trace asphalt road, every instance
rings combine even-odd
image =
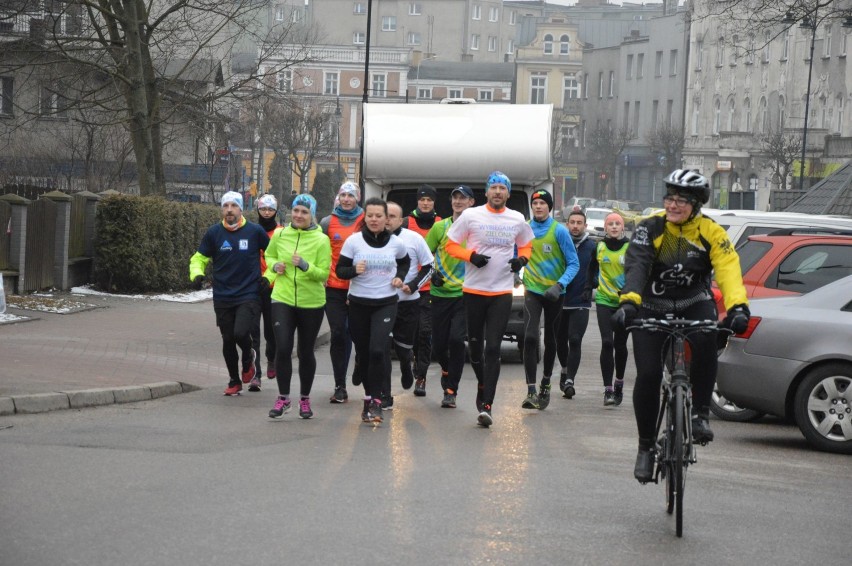
[[[604,409],[597,360],[599,342],[593,322],[589,329],[577,397],[569,402],[556,395],[547,411],[524,411],[519,407],[525,391],[521,364],[505,362],[490,430],[475,425],[473,378],[468,366],[455,410],[441,409],[437,379],[430,380],[427,398],[418,398],[396,386],[396,409],[379,428],[359,423],[360,402],[332,406],[325,401],[332,388],[327,349],[320,350],[312,420],[300,420],[294,410],[281,422],[266,417],[274,401],[275,389],[268,381],[261,393],[223,398],[220,386],[142,403],[2,418],[0,426],[0,564],[18,566],[55,564],[116,565],[189,564],[221,565],[312,564],[693,564],[808,564],[849,562],[850,458],[810,450],[795,427],[774,420],[750,425],[713,421],[717,441],[699,452],[699,463],[688,471],[684,539],[674,537],[674,519],[665,513],[663,486],[637,484],[631,476],[636,443],[630,392],[633,370],[628,370],[628,393],[621,407]],[[505,359],[514,359],[514,346],[505,347]]]

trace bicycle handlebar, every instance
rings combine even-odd
[[[707,332],[717,330],[727,331],[728,329],[721,327],[716,320],[667,319],[661,319],[650,318],[646,319],[635,319],[628,329],[661,330],[665,331],[692,330]]]

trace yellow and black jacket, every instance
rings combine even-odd
[[[625,259],[625,284],[621,291],[620,303],[628,301],[661,312],[679,311],[699,301],[712,299],[711,282],[715,270],[715,278],[725,300],[725,308],[748,303],[746,292],[742,280],[739,258],[725,230],[711,219],[700,214],[680,225],[667,222],[663,212],[642,221],[635,229]]]

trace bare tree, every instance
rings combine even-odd
[[[283,44],[306,46],[316,41],[314,32],[295,18],[285,18],[286,25],[267,26],[267,3],[254,0],[186,0],[146,2],[142,0],[50,0],[5,0],[0,6],[0,20],[31,23],[30,39],[4,44],[7,55],[0,64],[0,71],[14,70],[19,78],[27,71],[36,75],[52,74],[52,92],[62,98],[61,110],[73,107],[100,109],[98,125],[123,124],[132,143],[141,194],[164,194],[164,128],[178,125],[198,131],[200,137],[211,130],[211,121],[228,118],[224,108],[235,104],[246,89],[275,76],[280,70],[307,59],[307,48],[296,49],[296,55],[284,63],[272,64],[272,58]],[[20,107],[19,118],[36,117],[29,108]],[[237,74],[235,60],[245,54]],[[44,116],[43,106],[37,115]]]
[[[308,176],[316,159],[330,158],[334,155],[336,128],[334,106],[315,98],[303,98],[289,97],[268,105],[262,129],[263,137],[269,147],[273,149],[278,157],[287,156],[293,172],[300,178],[299,192],[304,193],[309,192]]]
[[[664,169],[675,169],[681,162],[681,157],[685,139],[685,134],[683,128],[677,128],[665,125],[657,125],[654,129],[646,133],[645,140],[650,152],[657,158],[657,165]]]
[[[598,196],[605,198],[608,194],[608,188],[615,172],[620,154],[632,137],[632,132],[624,128],[617,129],[602,125],[598,125],[586,135],[586,160],[594,169],[598,173],[604,175],[605,181]]]
[[[802,146],[802,136],[798,134],[786,134],[782,131],[770,132],[759,137],[763,152],[768,156],[764,164],[773,172],[773,176],[782,190],[787,190],[787,180],[791,175],[794,161],[800,157]]]

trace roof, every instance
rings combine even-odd
[[[470,82],[481,81],[494,81],[511,82],[514,78],[514,63],[487,63],[465,62],[445,62],[427,61],[420,64],[418,72],[418,66],[411,66],[408,75],[409,80],[457,80]]]
[[[816,184],[805,194],[797,199],[785,209],[785,212],[798,212],[812,214],[827,214],[852,216],[852,159],[833,173]]]
[[[202,58],[189,60],[182,58],[174,58],[158,66],[162,71],[162,75],[167,78],[189,82],[210,83],[214,83],[220,86],[224,84],[223,75],[220,61],[212,59]]]

